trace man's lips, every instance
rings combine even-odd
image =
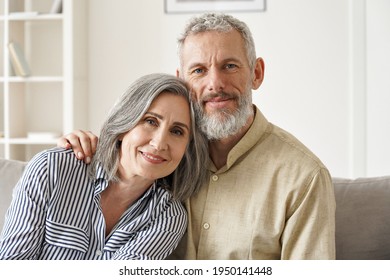
[[[145,152],[140,151],[141,156],[147,161],[151,163],[155,163],[155,164],[164,162],[165,161],[167,160],[162,157],[154,154],[153,154]]]
[[[214,98],[209,98],[205,100],[204,101],[205,106],[216,108],[222,108],[227,106],[227,104],[235,100],[232,99],[234,98],[226,97],[212,97]]]

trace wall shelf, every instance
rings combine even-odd
[[[0,42],[1,46],[0,73],[0,157],[9,159],[28,160],[38,151],[55,146],[57,137],[28,137],[30,131],[34,131],[46,135],[62,135],[70,132],[79,127],[87,127],[86,119],[87,79],[86,50],[87,42],[86,27],[87,1],[71,0],[62,0],[62,13],[49,13],[55,0],[0,0]],[[11,61],[11,53],[8,46],[11,42],[17,43],[30,70],[30,74],[25,77]]]
[[[9,83],[25,83],[44,82],[63,82],[64,80],[62,76],[45,76],[27,77],[11,76],[6,78]],[[5,82],[5,78],[4,77],[0,77],[0,82]]]

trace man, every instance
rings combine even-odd
[[[252,102],[252,90],[259,89],[264,77],[264,61],[260,58],[256,58],[255,48],[252,36],[246,24],[228,15],[218,14],[206,14],[193,18],[187,25],[182,36],[179,40],[179,52],[180,64],[177,75],[189,83],[199,116],[199,125],[208,137],[210,160],[209,164],[210,180],[200,191],[186,202],[189,219],[187,233],[171,258],[190,259],[335,259],[335,201],[333,187],[329,172],[319,159],[292,135],[267,121],[260,111]],[[60,146],[72,145],[75,152],[83,156],[81,146],[88,158],[92,154],[97,138],[89,133],[79,131],[62,138],[59,142]]]

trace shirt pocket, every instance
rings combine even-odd
[[[47,220],[46,223],[45,241],[50,245],[64,248],[76,250],[86,253],[88,249],[89,245],[89,237],[85,230],[80,228]]]

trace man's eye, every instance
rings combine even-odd
[[[198,74],[202,74],[204,72],[203,69],[197,68],[199,69],[195,69],[193,72],[193,73]]]
[[[228,69],[233,69],[237,67],[237,65],[233,64],[227,64],[225,67]]]

